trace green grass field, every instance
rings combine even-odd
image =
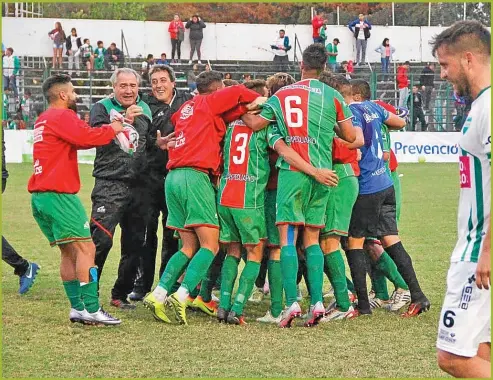
[[[135,378],[186,377],[437,377],[444,376],[435,363],[435,343],[439,313],[445,290],[446,273],[456,236],[456,214],[458,195],[457,166],[449,164],[415,164],[401,165],[403,196],[403,210],[400,228],[403,242],[412,257],[422,287],[433,305],[429,312],[413,319],[404,319],[379,309],[370,317],[321,325],[312,329],[300,327],[284,330],[256,323],[253,319],[265,313],[268,300],[259,306],[248,305],[246,309],[247,327],[220,325],[214,320],[202,314],[189,312],[189,327],[157,323],[141,303],[134,312],[122,312],[106,306],[108,310],[124,321],[120,328],[98,328],[71,324],[68,320],[69,304],[64,294],[59,275],[59,251],[50,247],[31,216],[30,197],[25,187],[32,168],[27,164],[11,164],[7,189],[3,196],[3,234],[23,256],[40,264],[42,268],[34,287],[24,296],[18,295],[18,279],[7,264],[2,264],[3,322],[2,377],[131,377]],[[117,236],[102,279],[102,303],[108,305],[119,257],[119,237]],[[82,189],[80,195],[89,213],[90,207],[90,192],[92,188],[91,165],[81,165]]]

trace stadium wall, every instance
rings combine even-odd
[[[460,132],[405,132],[403,133],[395,132],[391,134],[392,146],[398,161],[403,163],[430,162],[434,162],[443,163],[447,162],[454,163],[458,162],[459,150],[457,144],[460,136]],[[19,131],[11,130],[4,130],[6,146],[6,163],[13,163],[32,162],[33,140],[33,130],[23,130]],[[84,163],[92,164],[95,157],[95,149],[92,149],[78,152],[79,162]]]
[[[168,30],[169,22],[153,22],[109,20],[28,18],[14,18],[8,17],[2,19],[2,29],[3,43],[8,47],[13,47],[17,56],[52,56],[52,45],[47,33],[53,28],[56,21],[60,21],[67,34],[73,26],[77,29],[79,37],[90,39],[94,47],[98,40],[103,40],[106,47],[113,41],[121,49],[121,30],[123,30],[130,55],[134,57],[140,54],[144,56],[151,53],[158,57],[163,51],[171,56],[171,46]],[[203,59],[224,60],[267,61],[274,58],[270,50],[270,44],[276,37],[279,29],[285,29],[294,48],[294,37],[297,33],[302,49],[312,43],[312,30],[310,25],[240,24],[236,23],[224,24],[207,23],[202,44]],[[386,37],[390,38],[391,43],[396,49],[394,61],[434,61],[428,43],[431,37],[445,28],[433,27],[374,26],[367,50],[367,59],[371,62],[380,63],[380,55],[373,51]],[[338,37],[341,42],[339,46],[339,61],[353,59],[355,55],[354,37],[346,26],[328,26],[328,40]],[[189,56],[188,30],[182,45],[182,59],[188,60]],[[289,59],[293,59],[294,49],[289,52]]]

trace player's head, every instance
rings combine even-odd
[[[175,82],[176,79],[174,71],[170,66],[162,64],[151,67],[149,74],[149,78],[150,78],[153,96],[158,100],[167,104],[171,102],[174,94]]]
[[[256,79],[244,83],[245,87],[246,87],[256,92],[261,96],[266,97],[268,96],[269,92],[266,85],[266,81],[262,79]]]
[[[317,79],[321,72],[325,69],[327,58],[327,52],[323,44],[311,44],[304,50],[302,54],[302,58],[301,69],[304,77],[310,76]]]
[[[235,85],[239,85],[240,83],[238,81],[230,79],[223,79],[224,88],[225,87],[230,87]]]
[[[319,80],[320,81],[337,90],[343,97],[348,104],[352,101],[352,91],[351,84],[347,78],[343,75],[339,74],[335,74],[325,71],[321,73]]]
[[[459,96],[467,95],[471,97],[471,87],[478,79],[482,80],[485,74],[490,72],[491,46],[491,34],[479,21],[468,21],[457,22],[436,36],[431,41],[433,55],[437,58],[441,68],[441,78],[447,80],[453,84],[456,89]]]
[[[110,81],[113,87],[116,100],[125,108],[127,108],[135,103],[138,95],[138,91],[140,82],[140,76],[135,70],[128,68],[117,68],[111,77]]]
[[[285,36],[285,30],[281,29],[280,31],[279,29],[279,37],[282,38]]]
[[[203,95],[212,93],[225,87],[222,80],[222,74],[217,71],[212,70],[210,71],[206,71],[202,72],[197,76],[196,80],[197,90],[199,94]]]
[[[269,93],[270,96],[274,95],[278,90],[285,86],[294,84],[296,81],[292,76],[286,73],[276,73],[268,78],[266,82],[266,85],[268,89]]]
[[[55,106],[70,109],[77,113],[76,101],[77,97],[74,87],[71,82],[71,77],[64,74],[57,74],[46,79],[42,86],[43,94],[50,107]]]
[[[413,85],[412,90],[413,93],[418,93],[419,90],[417,85]]]
[[[371,91],[369,83],[364,80],[360,79],[350,80],[352,96],[354,101],[359,102],[363,101],[367,101],[371,99]]]

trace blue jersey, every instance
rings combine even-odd
[[[359,165],[361,172],[358,177],[359,183],[359,194],[373,194],[382,191],[394,185],[386,170],[386,166],[383,157],[383,146],[382,124],[389,118],[389,112],[380,106],[370,101],[351,103],[350,108],[354,115],[353,124],[361,128],[364,136],[364,146],[360,148],[362,155]]]

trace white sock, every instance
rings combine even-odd
[[[176,293],[177,297],[180,302],[185,302],[189,294],[189,292],[185,287],[181,286],[180,286]]]
[[[162,287],[158,285],[154,290],[153,292],[152,292],[156,300],[161,303],[164,303],[166,299],[167,294],[167,290]]]

